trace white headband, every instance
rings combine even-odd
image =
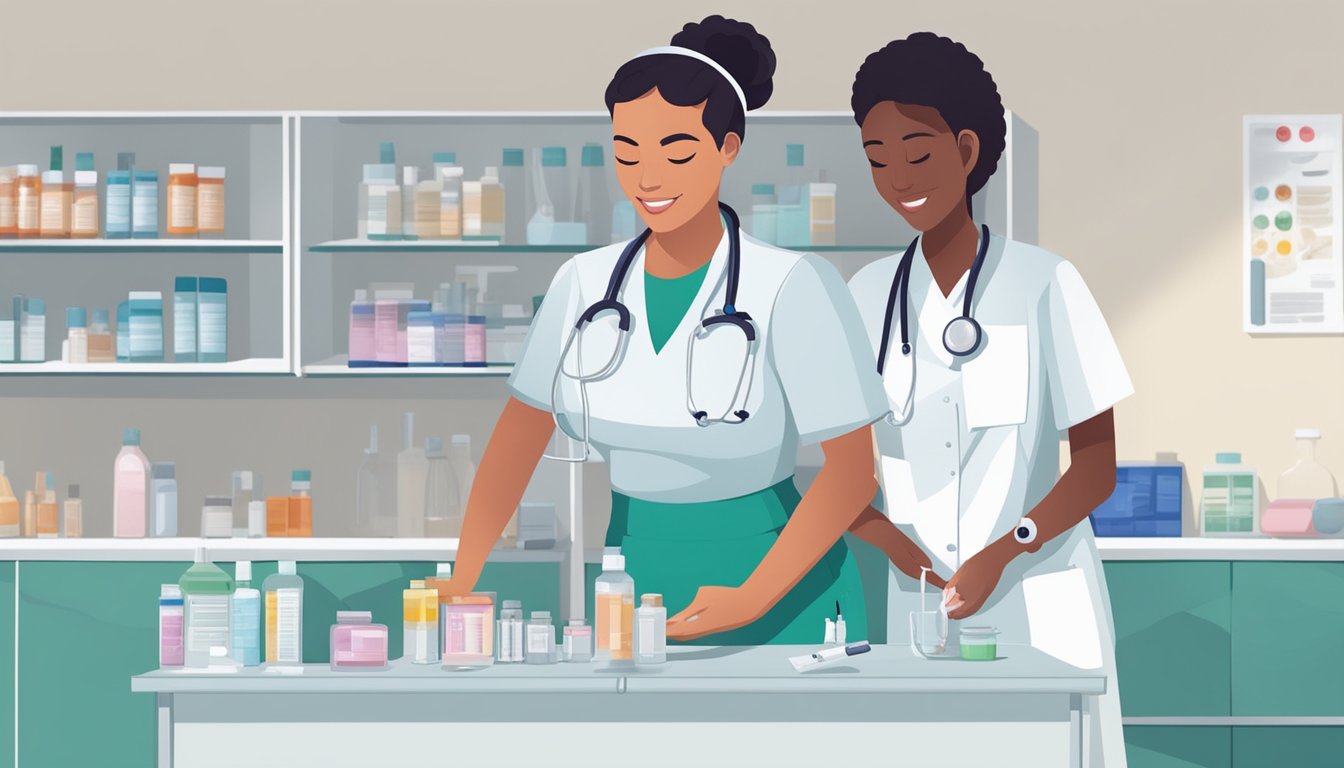
[[[749,110],[743,89],[736,79],[720,64],[704,54],[692,49],[678,46],[663,46],[649,49],[635,55],[635,59],[649,56],[666,54],[683,56],[695,59],[708,65],[716,71],[731,85],[741,104],[745,113]]]

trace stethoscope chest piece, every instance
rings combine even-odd
[[[977,350],[981,343],[983,334],[980,324],[971,317],[963,315],[951,320],[944,329],[943,338],[943,345],[950,354],[959,357],[969,356]]]

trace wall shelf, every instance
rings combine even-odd
[[[177,538],[148,538],[0,539],[0,561],[89,561],[192,562],[197,548],[204,548],[207,557],[216,562],[295,560],[301,562],[363,562],[452,561],[457,557],[458,538],[399,539],[395,538]],[[569,553],[569,542],[558,542],[554,548],[545,550],[524,550],[502,547],[492,550],[488,559],[490,563],[562,563]]]
[[[259,240],[161,239],[91,239],[87,240],[71,239],[48,239],[0,240],[0,253],[57,253],[90,254],[183,253],[282,254],[285,246],[284,241]]]
[[[51,361],[39,363],[0,363],[0,376],[11,375],[55,375],[64,376],[97,375],[124,375],[128,376],[155,375],[291,375],[292,371],[289,363],[282,359],[255,358],[219,363],[123,363],[101,364],[74,364],[61,361]]]
[[[315,253],[482,253],[486,252],[516,254],[574,254],[605,247],[605,244],[571,245],[507,244],[492,242],[439,241],[431,240],[398,241],[394,240],[380,241],[350,239],[319,243],[309,247],[309,251]],[[902,251],[905,246],[885,245],[836,245],[791,248],[796,251],[822,253],[892,253]]]
[[[514,370],[512,365],[494,365],[482,368],[478,367],[380,367],[352,368],[348,367],[348,357],[341,354],[317,364],[305,365],[302,370],[303,376],[324,377],[506,377]]]

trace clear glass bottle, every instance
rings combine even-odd
[[[522,602],[515,600],[504,600],[497,625],[498,649],[498,661],[502,663],[519,663],[524,661],[524,624]]]
[[[653,665],[666,663],[666,629],[667,613],[660,594],[649,593],[641,596],[641,605],[636,614],[636,664],[641,665]]]
[[[562,657],[563,661],[570,663],[586,663],[591,661],[593,657],[593,630],[581,619],[569,620],[568,626],[564,627]]]
[[[240,561],[235,564],[235,578],[236,586],[232,596],[231,611],[231,646],[232,658],[244,666],[259,666],[261,662],[261,592],[251,586],[252,572],[252,563],[248,561]]]
[[[156,537],[173,537],[178,535],[178,489],[175,477],[175,464],[170,462],[153,463],[151,470],[151,493],[153,514],[152,535]]]
[[[408,412],[403,415],[402,449],[397,456],[397,534],[404,538],[424,537],[425,493],[427,485],[428,462],[423,449],[414,443],[414,413]]]
[[[370,438],[368,447],[364,449],[363,455],[357,475],[357,488],[356,531],[362,535],[387,536],[394,533],[387,522],[395,513],[391,497],[392,479],[378,449],[378,427],[376,423],[370,425]]]
[[[554,628],[549,611],[533,611],[527,625],[526,631],[527,643],[525,660],[527,664],[551,664],[556,662],[555,634]]]
[[[454,538],[460,535],[463,518],[458,485],[453,466],[444,450],[441,438],[431,437],[426,439],[426,479],[424,525],[424,536],[434,538]]]
[[[596,609],[595,650],[595,661],[606,662],[615,667],[630,667],[634,662],[633,645],[635,585],[633,579],[624,571],[625,559],[614,547],[603,555],[603,573],[595,582]]]
[[[233,534],[233,519],[232,498],[222,496],[206,496],[203,504],[201,516],[200,536],[208,538],[231,538]]]
[[[250,531],[250,505],[255,501],[264,501],[264,495],[261,489],[261,478],[256,472],[245,470],[233,472],[232,481],[232,507],[233,529],[241,531]]]
[[[189,667],[207,667],[210,663],[212,647],[228,649],[231,642],[230,619],[230,599],[233,588],[232,581],[226,573],[206,559],[204,548],[197,548],[195,563],[180,579],[179,584],[185,600],[184,644],[185,648],[185,665]]]
[[[1316,446],[1321,437],[1321,432],[1317,429],[1298,429],[1295,434],[1297,445],[1297,461],[1292,467],[1280,475],[1278,486],[1278,499],[1316,500],[1326,498],[1334,498],[1338,496],[1338,488],[1334,477],[1328,469],[1316,460]]]

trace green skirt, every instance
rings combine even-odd
[[[662,593],[669,618],[689,606],[701,586],[741,586],[765,556],[801,500],[791,477],[767,489],[736,498],[700,503],[662,503],[645,501],[613,493],[612,516],[606,540],[607,546],[620,546],[637,594]],[[700,645],[822,644],[826,618],[835,618],[837,602],[843,612],[849,642],[868,638],[865,605],[859,573],[852,555],[842,538],[828,551],[819,563],[763,617],[748,626],[691,642]]]

